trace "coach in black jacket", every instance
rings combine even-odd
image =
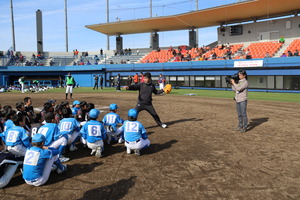
[[[128,90],[139,90],[138,102],[135,108],[138,112],[138,113],[143,110],[145,110],[153,117],[157,124],[163,128],[167,128],[167,125],[162,123],[154,108],[152,104],[152,93],[156,94],[155,95],[161,94],[165,91],[161,90],[157,90],[152,82],[151,77],[151,73],[148,73],[148,72],[144,74],[144,82],[138,84],[126,86],[123,88],[126,88]]]

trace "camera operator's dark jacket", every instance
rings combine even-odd
[[[137,84],[128,86],[128,90],[139,90],[138,103],[140,103],[146,105],[151,105],[152,103],[152,93],[157,94],[155,95],[163,93],[163,90],[157,90],[152,82],[150,83],[143,83],[145,82]]]
[[[247,100],[248,98],[248,84],[249,86],[248,82],[246,78],[245,78],[241,80],[240,79],[238,84],[232,85],[232,90],[235,91],[236,95],[235,96],[235,101],[238,102],[242,102]]]

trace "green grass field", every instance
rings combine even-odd
[[[300,93],[283,93],[263,92],[249,92],[249,96],[248,96],[250,100],[272,101],[289,102],[295,102],[300,103]],[[193,98],[202,97],[223,98],[233,98],[235,94],[231,91],[206,90],[190,89],[173,89],[171,93],[168,95],[183,95],[181,96],[188,94],[196,94],[196,96],[192,96]],[[100,90],[96,91],[89,87],[84,87],[80,88],[75,88],[74,91],[76,93],[93,93],[97,91],[98,92],[118,92],[113,88],[104,88],[104,90]],[[47,93],[64,93],[66,89],[61,89],[57,88],[44,92]],[[125,90],[123,87],[121,92],[125,92]],[[127,92],[136,92],[134,91],[126,91]],[[14,93],[20,93],[15,91],[14,91]]]

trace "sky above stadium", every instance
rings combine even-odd
[[[66,50],[65,35],[65,27],[64,0],[13,0],[15,28],[16,48],[19,51],[36,51],[36,12],[39,8],[43,14],[43,29],[44,51],[60,51],[62,52]],[[93,31],[83,26],[100,23],[106,23],[106,0],[91,0],[87,1],[79,0],[68,0],[68,22],[69,52],[76,48],[80,51],[106,49],[107,45],[106,40],[106,35]],[[122,21],[150,17],[149,0],[130,0],[128,4],[123,0],[109,0],[109,22],[115,22],[118,18]],[[152,16],[164,16],[178,14],[188,12],[195,10],[196,0],[152,0]],[[1,0],[0,9],[0,50],[8,50],[12,45],[12,36],[10,6],[10,0]],[[188,44],[188,31],[173,31],[171,32],[160,32],[160,46],[175,46]],[[148,48],[150,43],[150,38],[149,34],[136,34],[132,35],[123,35],[123,48]],[[199,46],[206,45],[211,43],[217,40],[217,36],[216,27],[199,29]],[[198,0],[198,8],[199,10],[227,4],[238,2],[240,0]],[[115,49],[115,38],[113,35],[110,39],[110,49]]]

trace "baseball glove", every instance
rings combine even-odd
[[[172,85],[171,84],[167,84],[164,88],[163,91],[164,89],[164,93],[169,94],[170,93],[172,89]]]

